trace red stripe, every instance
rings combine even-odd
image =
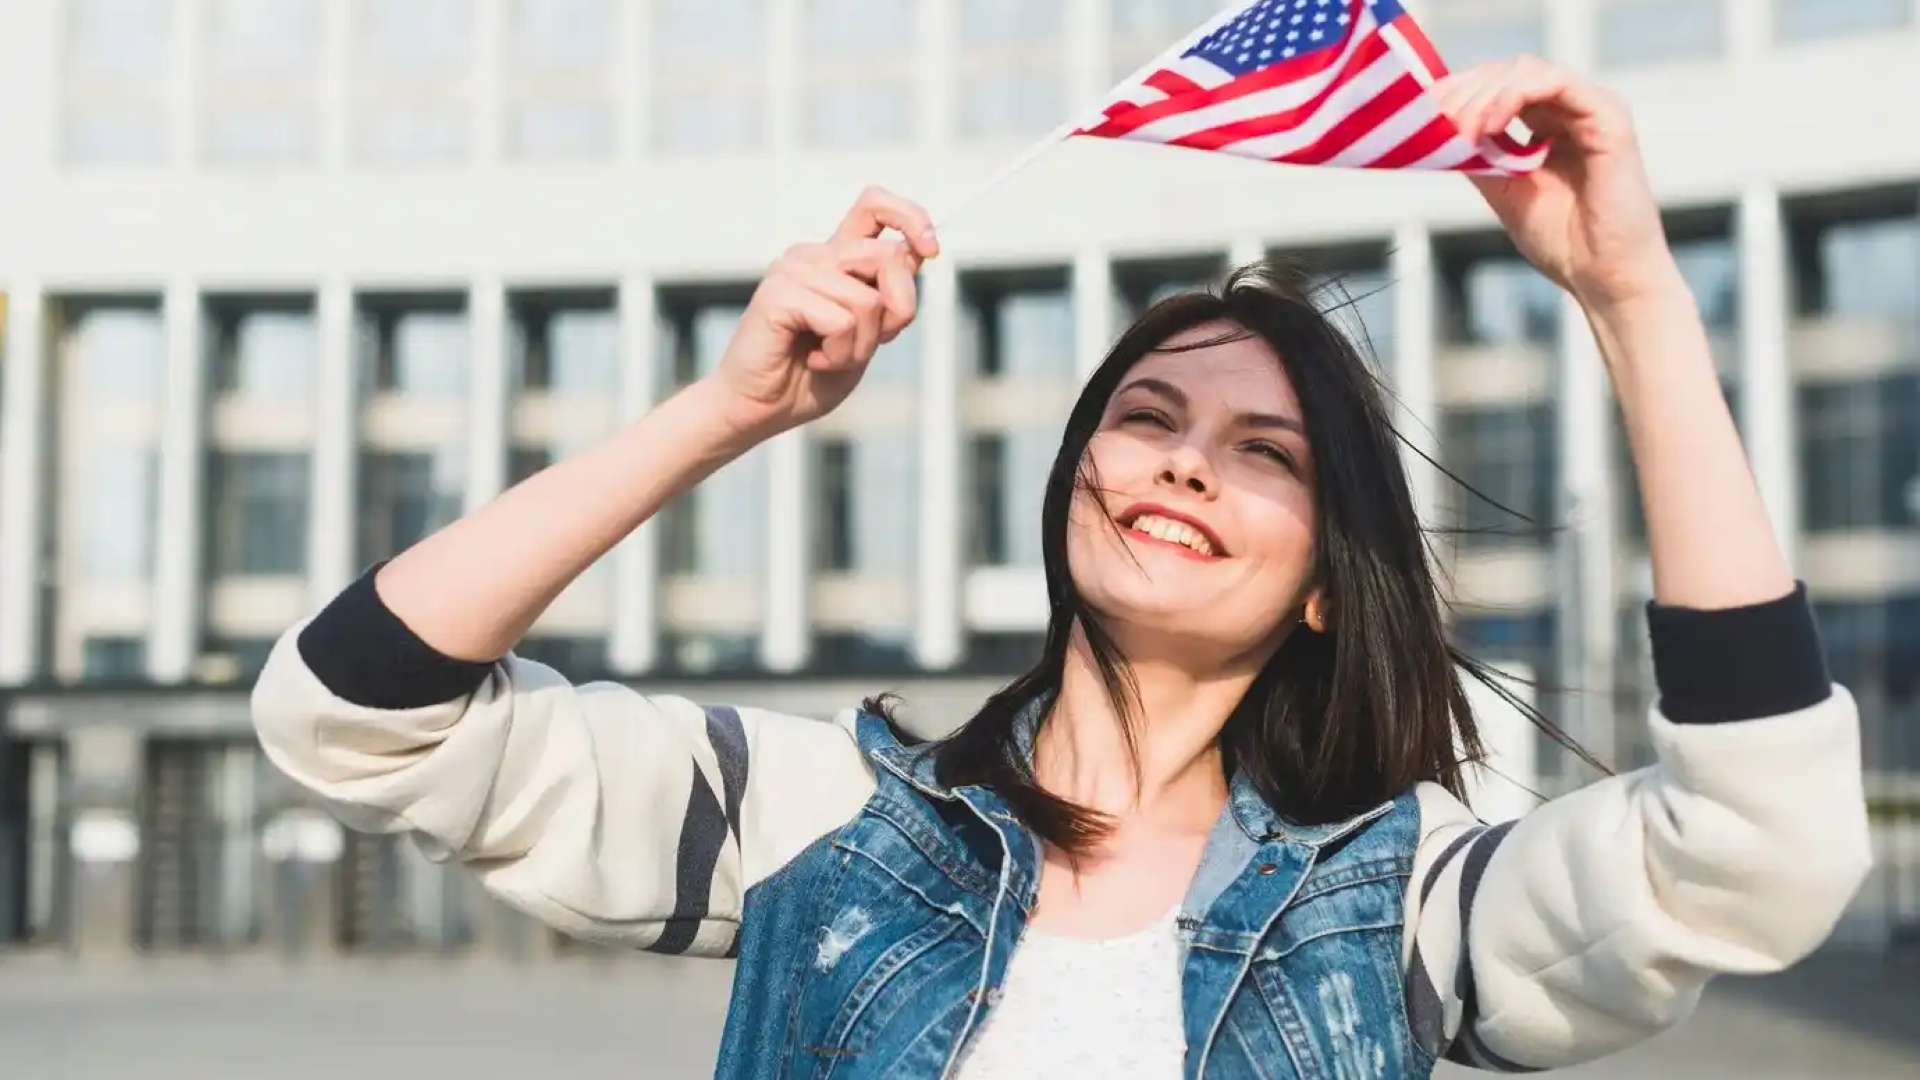
[[[1388,23],[1399,31],[1404,40],[1409,44],[1426,69],[1436,80],[1447,76],[1450,72],[1445,62],[1413,18],[1402,13]]]
[[[1193,92],[1203,89],[1200,85],[1188,77],[1166,69],[1160,69],[1144,81],[1146,85],[1170,97]]]
[[[1491,163],[1482,155],[1476,153],[1452,167],[1456,170],[1465,172],[1484,171],[1492,168]]]
[[[1423,90],[1411,75],[1403,75],[1379,93],[1349,113],[1312,143],[1273,160],[1304,164],[1319,164],[1343,152],[1375,130],[1420,96]]]
[[[1344,43],[1278,63],[1209,90],[1156,102],[1129,113],[1125,123],[1108,122],[1083,130],[1084,134],[1112,138],[1125,136],[1137,128],[1161,119],[1306,79],[1331,67],[1342,57]]]
[[[1363,167],[1375,169],[1402,169],[1421,161],[1442,148],[1456,136],[1456,128],[1444,117],[1436,117],[1418,132],[1374,161]]]
[[[1293,108],[1220,125],[1171,140],[1172,145],[1207,150],[1214,150],[1243,140],[1291,131],[1307,122],[1323,108],[1327,100],[1348,85],[1374,62],[1386,55],[1387,47],[1381,38],[1371,37],[1359,45],[1349,57],[1349,61],[1315,97]]]

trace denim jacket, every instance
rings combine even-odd
[[[1036,839],[990,790],[940,786],[929,755],[901,747],[881,719],[863,715],[858,722],[859,743],[877,767],[878,788],[858,814],[748,893],[739,947],[739,964],[717,1075],[724,1080],[937,1080],[950,1075],[969,1037],[997,1003],[997,988],[1033,908],[1041,859]],[[1179,918],[1188,1078],[1255,1080],[1426,1076],[1434,1066],[1436,1046],[1420,1044],[1408,1020],[1400,966],[1404,896],[1420,831],[1416,800],[1407,796],[1335,825],[1297,826],[1277,817],[1247,783],[1234,783],[1228,808],[1213,832]]]
[[[270,760],[355,829],[410,835],[430,857],[467,865],[488,893],[566,933],[590,941],[669,954],[738,958],[720,1076],[945,1079],[990,1012],[1031,913],[1042,860],[1033,837],[991,791],[940,786],[925,749],[901,746],[880,719],[850,710],[831,722],[748,705],[708,705],[612,683],[573,684],[553,669],[515,656],[475,664],[435,654],[383,606],[368,575],[278,641],[253,692],[253,721]],[[1780,970],[1828,936],[1871,865],[1856,705],[1828,676],[1804,589],[1774,602],[1725,612],[1649,611],[1662,697],[1647,719],[1655,764],[1590,784],[1496,825],[1432,782],[1347,822],[1306,828],[1281,819],[1245,784],[1235,783],[1178,916],[1188,1076],[1377,1078],[1425,1075],[1438,1057],[1505,1072],[1567,1067],[1628,1047],[1682,1021],[1715,975]]]

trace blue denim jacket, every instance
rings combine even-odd
[[[967,1041],[998,1002],[996,993],[1034,905],[1042,856],[1036,839],[991,791],[939,785],[930,754],[900,745],[882,719],[863,714],[858,737],[878,776],[878,789],[859,814],[748,892],[734,989],[716,1075],[723,1080],[938,1080],[951,1074]],[[1408,1021],[1401,965],[1405,892],[1419,834],[1419,813],[1412,794],[1341,823],[1303,827],[1280,819],[1248,784],[1235,782],[1179,916],[1188,1078],[1215,1080],[1426,1076],[1437,1048],[1421,1043]]]

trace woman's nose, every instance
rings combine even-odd
[[[1157,478],[1160,483],[1181,487],[1195,494],[1211,497],[1217,487],[1210,463],[1205,454],[1190,446],[1183,445],[1173,449],[1167,456]]]

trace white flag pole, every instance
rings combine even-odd
[[[997,188],[1032,163],[1057,144],[1063,142],[1083,125],[1076,122],[1062,125],[1039,140],[962,197],[934,217],[935,228],[942,231],[962,212],[982,197]]]

